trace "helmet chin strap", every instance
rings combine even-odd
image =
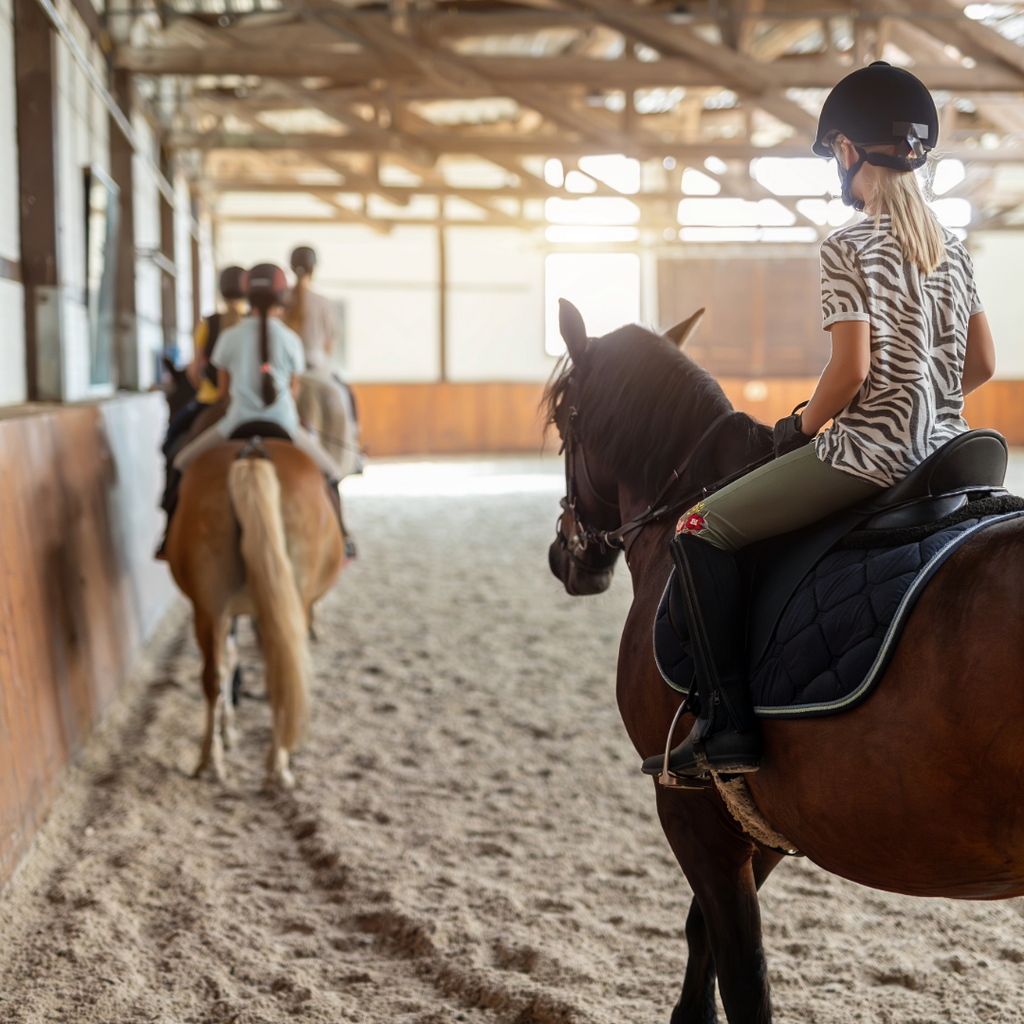
[[[909,152],[912,156],[903,157],[880,153],[870,153],[861,147],[854,145],[858,158],[849,168],[844,168],[841,161],[837,160],[842,193],[842,200],[845,205],[859,211],[864,209],[864,200],[856,197],[852,194],[852,183],[863,164],[890,168],[902,172],[913,171],[923,166],[927,158],[927,154],[917,136],[908,134],[905,140]]]

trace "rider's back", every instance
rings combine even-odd
[[[269,405],[264,404],[261,389],[261,368],[259,335],[260,323],[258,317],[247,317],[233,327],[221,333],[211,358],[211,363],[230,374],[230,406],[218,425],[221,435],[227,436],[241,423],[252,420],[268,420],[278,423],[292,435],[300,424],[290,386],[291,377],[305,368],[302,344],[298,336],[278,319],[269,317],[267,324],[269,335],[269,365],[277,393],[275,401]]]
[[[945,260],[929,274],[905,257],[900,241],[890,232],[890,216],[882,215],[877,226],[873,216],[831,235],[821,246],[823,328],[842,321],[865,321],[871,325],[871,369],[862,389],[817,440],[817,456],[836,468],[883,486],[891,486],[946,442],[969,428],[962,415],[964,401],[961,388],[969,318],[983,310],[974,284],[972,260],[957,237],[944,228]]]

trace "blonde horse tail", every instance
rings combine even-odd
[[[293,569],[287,553],[281,507],[280,484],[273,463],[265,458],[243,458],[234,462],[228,474],[228,490],[241,530],[241,551],[246,568],[248,589],[255,605],[266,664],[267,686],[274,718],[274,746],[289,752],[300,739],[306,722],[311,671],[307,641],[307,621]]]

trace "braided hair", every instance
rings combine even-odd
[[[261,394],[265,405],[272,405],[278,397],[278,391],[271,372],[268,323],[269,312],[274,306],[282,304],[287,283],[283,270],[274,264],[260,264],[252,268],[248,274],[248,297],[251,308],[260,315],[260,324]]]

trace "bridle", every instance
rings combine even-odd
[[[581,468],[586,485],[602,505],[619,511],[618,502],[610,500],[601,494],[593,482],[576,426],[578,413],[575,407],[570,407],[560,453],[565,453],[566,495],[560,502],[561,508],[572,517],[573,535],[567,538],[562,529],[562,517],[557,521],[556,532],[559,545],[580,571],[595,573],[605,572],[617,557],[618,551],[623,551],[628,565],[630,549],[644,527],[690,508],[697,501],[774,457],[774,452],[739,471],[711,484],[691,487],[680,497],[670,502],[665,502],[673,488],[689,471],[694,461],[727,418],[736,413],[732,410],[722,413],[707,427],[681,465],[672,471],[667,481],[644,511],[631,520],[612,529],[598,529],[584,522],[578,501],[577,463]],[[581,560],[580,556],[593,546],[605,557],[611,552],[615,553],[608,562],[595,566]]]

